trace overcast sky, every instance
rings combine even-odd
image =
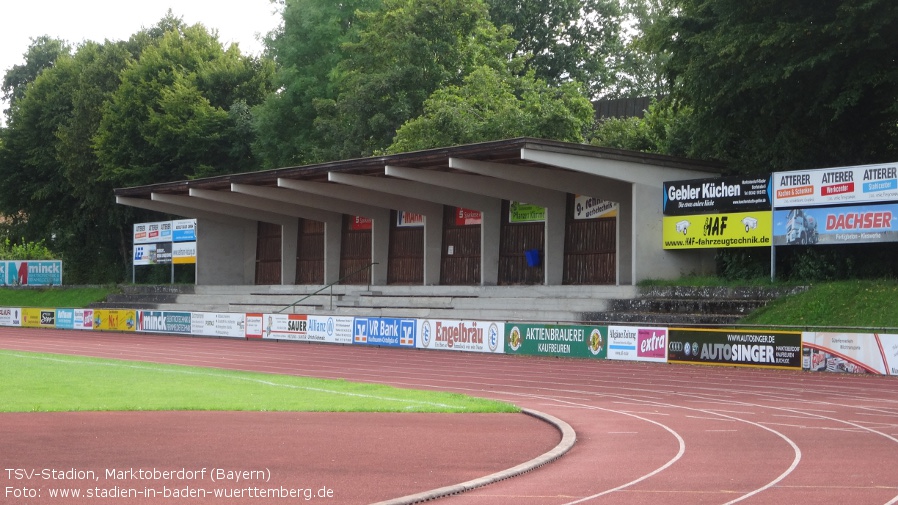
[[[10,67],[24,62],[23,55],[33,39],[43,35],[64,39],[75,45],[83,41],[123,40],[144,27],[153,26],[171,9],[175,15],[183,18],[188,24],[201,23],[211,30],[216,28],[220,39],[225,45],[237,42],[243,53],[260,54],[263,45],[256,39],[278,26],[281,17],[274,13],[276,6],[267,0],[23,0],[4,2],[0,24],[0,70],[4,75]],[[9,105],[2,103],[0,110],[6,109]]]

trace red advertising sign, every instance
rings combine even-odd
[[[359,216],[352,216],[350,223],[350,229],[354,231],[367,230],[371,230],[372,226],[373,220],[370,218]]]
[[[458,226],[478,225],[482,224],[482,215],[480,211],[462,208],[456,208],[455,223]]]

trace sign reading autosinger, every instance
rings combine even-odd
[[[669,332],[668,361],[711,364],[746,365],[758,367],[789,368],[801,369],[801,332],[766,332],[727,330],[703,330],[670,328]]]

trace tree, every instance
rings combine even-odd
[[[400,126],[423,112],[424,101],[435,91],[441,87],[461,84],[465,76],[482,64],[496,68],[508,65],[514,42],[489,22],[486,6],[479,0],[385,0],[383,10],[358,13],[362,26],[355,40],[344,46],[348,56],[336,68],[334,79],[338,92],[336,100],[319,100],[315,126],[321,130],[325,143],[331,149],[326,155],[333,160],[365,156],[388,147]]]
[[[670,52],[668,68],[672,90],[682,104],[691,108],[692,156],[723,159],[740,171],[764,173],[777,170],[871,163],[895,159],[898,154],[898,65],[894,64],[898,45],[898,10],[890,0],[804,2],[799,0],[765,0],[748,3],[738,0],[675,0],[673,14],[657,24],[652,35],[658,51]]]
[[[10,110],[15,102],[24,95],[26,87],[29,83],[33,82],[43,70],[52,67],[60,56],[70,54],[71,48],[67,42],[46,35],[31,39],[32,43],[24,55],[25,63],[20,65],[15,65],[5,73],[2,86],[3,97],[10,105]],[[5,111],[9,115],[9,110]]]
[[[274,93],[269,94],[263,104],[253,109],[253,120],[257,136],[253,148],[264,166],[269,168],[325,161],[323,136],[313,123],[318,115],[315,104],[322,100],[336,101],[337,93],[331,75],[335,67],[346,58],[345,43],[353,38],[358,27],[357,11],[371,12],[380,8],[382,0],[354,0],[339,2],[328,0],[286,0],[282,26],[266,38],[266,45],[269,56],[274,59],[277,69],[273,82]]]
[[[517,41],[514,55],[529,58],[521,75],[532,69],[536,77],[554,85],[573,80],[584,84],[590,97],[615,96],[627,93],[617,87],[616,67],[624,48],[621,30],[624,17],[618,0],[487,0],[491,19],[496,26],[509,25],[512,29],[510,36]]]
[[[200,24],[171,30],[165,33],[159,41],[144,50],[137,61],[122,72],[120,85],[105,104],[94,145],[106,179],[121,185],[136,185],[257,169],[257,163],[249,154],[252,139],[247,138],[243,113],[246,107],[260,103],[267,92],[272,68],[270,63],[242,56],[235,45],[225,51],[216,37]]]
[[[593,106],[575,83],[565,83],[558,87],[552,87],[534,77],[532,71],[524,76],[504,75],[491,67],[483,66],[469,74],[462,85],[445,87],[436,91],[424,102],[424,114],[405,123],[398,131],[389,152],[394,153],[514,137],[529,136],[581,143],[583,129],[593,121]]]

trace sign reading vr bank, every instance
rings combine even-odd
[[[41,286],[57,286],[62,284],[62,261],[58,260],[29,260],[25,261],[0,261],[0,285]]]
[[[669,328],[668,362],[719,365],[730,365],[772,368],[802,369],[802,334],[798,332],[769,332],[726,330],[704,330]]]
[[[506,323],[505,352],[511,354],[591,358],[598,358],[603,359],[607,357],[607,327],[593,326],[564,325],[520,324],[510,324]]]
[[[663,216],[663,249],[669,249],[729,248],[742,247],[770,247],[772,239],[772,212],[763,211],[723,214],[710,214],[687,216]]]

